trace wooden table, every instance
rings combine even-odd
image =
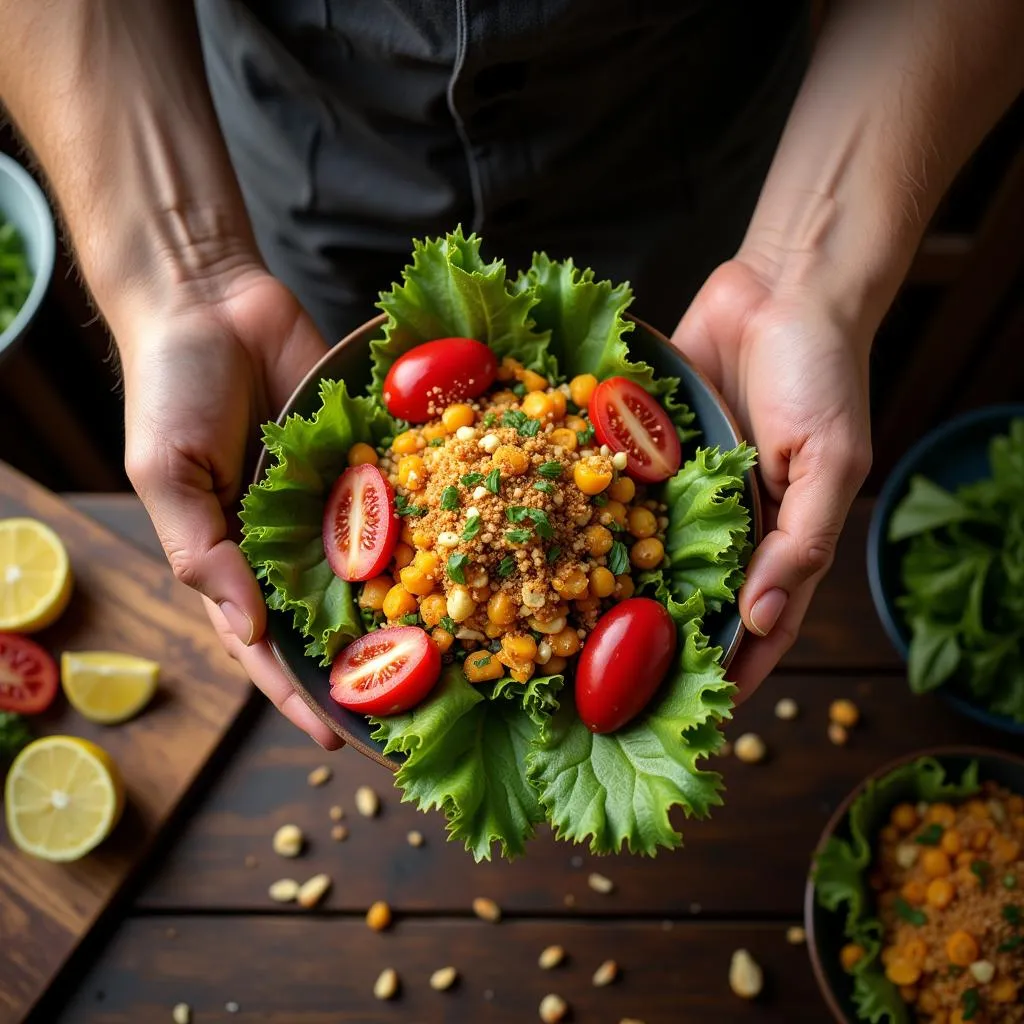
[[[149,1024],[170,1020],[174,1004],[189,1003],[195,1023],[327,1024],[331,1022],[530,1022],[544,994],[556,991],[573,1006],[572,1021],[614,1024],[626,1016],[654,1024],[718,1021],[827,1021],[804,947],[786,943],[786,926],[799,923],[809,854],[831,809],[864,774],[893,756],[940,742],[980,742],[1009,747],[1009,739],[958,717],[940,699],[912,697],[871,603],[863,564],[869,502],[856,504],[831,574],[822,586],[798,644],[772,679],[743,707],[727,732],[757,731],[769,745],[769,758],[759,766],[718,758],[727,785],[726,804],[709,820],[685,825],[686,848],[656,859],[600,858],[544,838],[520,862],[475,865],[459,846],[445,842],[441,819],[401,804],[386,772],[350,750],[326,754],[257,699],[177,823],[163,853],[65,973],[66,980],[32,1019],[44,1023]],[[131,497],[77,496],[76,505],[149,550],[159,550],[142,508]],[[303,880],[321,871],[331,875],[334,887],[315,912],[275,904],[266,895],[269,884],[282,876]],[[748,949],[765,969],[766,991],[756,1003],[742,1002],[726,982],[730,955],[739,946]],[[847,696],[861,707],[863,720],[842,749],[826,739],[828,704]],[[287,821],[299,825],[310,839],[307,854],[286,862],[271,851],[271,834]],[[373,999],[373,982],[384,967],[395,967],[403,984],[400,998],[387,1004]],[[391,903],[396,921],[387,933],[373,933],[363,921],[367,906],[380,898]],[[377,820],[357,816],[352,795],[361,783],[375,787],[384,803]],[[470,910],[475,896],[491,896],[505,912],[500,924],[483,923]],[[545,973],[535,963],[542,947],[560,943],[570,956],[564,966]],[[457,987],[442,993],[429,989],[430,972],[449,963],[461,973]],[[590,975],[608,957],[620,964],[621,977],[609,988],[593,988]],[[332,842],[329,808],[342,804],[350,838]],[[773,706],[782,695],[796,699],[801,711],[795,722],[776,719]],[[602,896],[586,884],[591,869],[612,879],[615,891]],[[334,769],[330,783],[311,789],[306,774],[322,763]],[[427,840],[418,850],[405,842],[409,829],[420,829]]]

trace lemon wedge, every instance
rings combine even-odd
[[[106,751],[87,740],[70,736],[48,736],[33,741],[20,752],[12,764],[5,783],[6,822],[11,839],[20,850],[47,861],[64,862],[77,860],[98,846],[111,832],[119,820],[124,806],[124,787],[116,764]]]
[[[139,713],[151,700],[156,690],[160,667],[157,662],[136,656],[112,651],[64,651],[61,656],[61,677],[63,689],[70,703],[78,712],[91,721],[107,725],[123,722]]]
[[[46,523],[30,518],[0,519],[0,631],[26,633],[38,631],[54,622],[66,608],[72,592],[73,581],[66,549],[57,534]]]

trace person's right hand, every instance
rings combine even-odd
[[[247,456],[258,439],[260,424],[275,417],[304,375],[326,351],[325,343],[293,295],[254,261],[194,282],[174,286],[171,301],[161,301],[157,310],[147,303],[119,318],[116,328],[123,366],[126,414],[126,468],[130,481],[147,508],[176,577],[203,594],[208,613],[228,651],[284,715],[326,749],[337,748],[340,742],[293,690],[263,636],[267,610],[258,584],[229,527],[244,481]]]

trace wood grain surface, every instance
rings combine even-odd
[[[112,754],[125,778],[129,801],[124,817],[113,836],[93,854],[72,865],[52,865],[23,855],[13,847],[4,831],[0,838],[0,987],[0,1023],[20,1021],[141,860],[250,695],[250,684],[220,647],[195,596],[174,580],[166,565],[138,550],[18,473],[0,464],[0,516],[33,516],[51,525],[67,546],[75,579],[75,593],[67,610],[57,623],[35,638],[56,656],[63,650],[111,649],[159,660],[162,668],[160,689],[151,706],[133,722],[117,727],[93,726],[71,709],[61,695],[52,709],[32,722],[37,733],[69,733],[93,739]]]

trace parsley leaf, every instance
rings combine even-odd
[[[980,1007],[980,996],[978,988],[974,987],[964,991],[962,995],[962,1020],[967,1021],[974,1019]]]
[[[429,447],[440,447],[444,445],[445,441],[444,437],[433,438],[429,443]]]
[[[596,494],[591,499],[592,504],[597,507],[605,507],[608,503],[608,497],[604,494]]]
[[[485,478],[483,474],[476,472],[472,472],[461,477],[461,482],[467,487],[473,487],[482,483],[483,483]]]
[[[1024,944],[1024,936],[1016,935],[1006,940],[997,947],[997,952],[1001,953],[1012,952]]]
[[[553,546],[548,551],[546,557],[548,563],[554,563],[562,553],[561,547]]]
[[[586,429],[582,431],[577,431],[577,438],[579,447],[586,447],[593,439],[595,435],[594,429],[592,425],[588,425]]]
[[[474,539],[480,531],[482,520],[479,515],[470,515],[467,519],[461,535],[462,539],[468,541]]]
[[[506,538],[510,543],[517,544],[524,543],[530,540],[532,535],[529,529],[518,529],[510,530],[505,533]]]
[[[458,489],[454,486],[449,485],[444,488],[441,494],[440,503],[442,509],[446,511],[456,511],[460,506],[460,498]]]
[[[524,522],[531,510],[525,506],[508,506],[505,511],[507,519],[513,523],[519,523]]]
[[[941,824],[934,822],[928,828],[923,831],[915,838],[914,842],[921,845],[932,846],[937,846],[942,837],[944,830]]]
[[[547,494],[553,493],[555,489],[553,484],[547,481],[538,481],[533,484],[533,488]]]
[[[469,560],[467,555],[463,553],[456,553],[449,556],[447,563],[447,572],[450,579],[459,584],[465,584],[466,580],[464,570]]]
[[[510,390],[518,397],[522,397],[526,394],[526,389],[525,385],[521,382],[517,382]]]
[[[898,915],[909,923],[917,927],[925,925],[928,919],[926,915],[923,911],[913,908],[903,898],[897,898],[893,905]]]
[[[402,625],[409,626],[419,625],[420,619],[419,614],[414,612],[403,616],[398,620]]]
[[[613,543],[608,555],[608,567],[612,574],[616,576],[624,574],[629,569],[629,562],[628,553],[624,543],[616,539]]]
[[[534,419],[527,419],[526,422],[517,428],[520,435],[527,437],[535,437],[538,433],[541,427],[541,421]]]
[[[538,508],[530,508],[527,514],[529,519],[533,521],[536,534],[541,538],[546,540],[550,540],[554,538],[554,529],[545,511]]]
[[[1020,907],[1012,904],[1002,907],[1002,917],[1012,926],[1019,926],[1022,922],[1022,913]]]
[[[410,504],[408,497],[404,495],[398,494],[395,498],[396,511],[398,515],[416,517],[421,516],[426,514],[428,510],[426,507]]]
[[[438,624],[439,627],[454,636],[458,629],[458,626],[450,616],[444,614]]]
[[[499,493],[501,481],[501,474],[500,469],[496,468],[489,472],[485,480],[484,485],[488,490],[495,494]]]
[[[488,428],[494,425],[497,418],[495,412],[489,412],[484,415],[483,423],[484,427]]]
[[[498,575],[503,578],[506,578],[514,573],[516,566],[515,559],[509,555],[505,555],[502,559],[498,567]]]
[[[562,464],[556,461],[548,461],[543,463],[537,468],[537,472],[544,477],[551,479],[555,479],[561,476],[563,469]]]
[[[516,428],[518,430],[521,425],[527,420],[526,414],[517,410],[506,410],[502,415],[500,424],[504,427]]]
[[[991,873],[991,864],[983,860],[973,860],[970,865],[970,870],[978,878],[981,888],[985,888]]]

